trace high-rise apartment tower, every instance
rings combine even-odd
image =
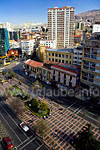
[[[74,7],[63,7],[61,8],[56,7],[52,8],[48,8],[48,40],[55,40],[56,42],[56,48],[67,48],[72,47],[74,42],[73,38],[74,34]]]

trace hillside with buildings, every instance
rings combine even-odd
[[[76,17],[75,15],[76,21],[83,20],[84,21],[88,21],[94,23],[97,21],[100,21],[100,9],[96,9],[98,10],[91,10],[84,12],[81,13],[76,15]]]
[[[20,25],[16,25],[15,27],[22,28],[29,28],[41,26],[45,26],[44,25],[43,23],[38,23],[28,22]]]

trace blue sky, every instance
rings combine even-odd
[[[88,11],[86,10],[100,9],[100,0],[0,0],[0,22],[5,22],[7,21],[17,25],[20,24],[22,24],[26,22],[32,22],[36,23],[38,22],[47,23],[47,9],[56,6],[60,7],[65,6],[71,6],[75,7],[75,14],[77,14],[81,12]]]

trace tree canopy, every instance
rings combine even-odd
[[[39,134],[41,134],[39,135],[43,137],[42,138],[47,134],[47,131],[49,131],[48,123],[44,120],[42,119],[40,119],[34,126],[35,131]]]
[[[100,150],[100,144],[95,138],[92,132],[91,131],[91,126],[89,123],[87,126],[83,127],[81,131],[79,133],[78,131],[78,136],[75,140],[74,142],[74,146],[76,149],[77,150]]]
[[[38,108],[39,104],[38,100],[36,98],[32,98],[31,103],[32,103],[32,107],[37,108]]]
[[[48,105],[47,105],[46,101],[42,101],[40,107],[41,110],[44,111],[48,109]]]

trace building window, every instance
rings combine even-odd
[[[58,57],[58,54],[55,54],[55,57]]]
[[[59,58],[59,63],[61,63],[61,60]]]
[[[72,81],[72,76],[70,76],[70,81]]]
[[[64,58],[64,54],[62,54],[62,58]]]
[[[64,83],[66,86],[66,80],[65,78]]]
[[[62,60],[62,63],[64,63],[64,60]]]
[[[68,58],[68,55],[66,55],[66,58]]]
[[[71,60],[71,55],[70,58]]]
[[[68,61],[65,62],[68,64]]]
[[[50,57],[50,52],[49,55]]]
[[[50,61],[51,61],[50,57],[49,60]]]
[[[66,74],[64,74],[64,79],[66,79]]]
[[[74,57],[74,59],[77,59],[77,57]]]
[[[57,59],[54,60],[57,62]]]
[[[59,54],[59,57],[61,57],[61,54]]]
[[[51,60],[54,61],[54,59]]]
[[[52,53],[52,56],[54,56],[54,53]]]

